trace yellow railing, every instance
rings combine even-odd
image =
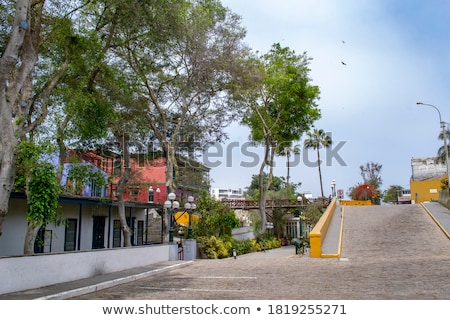
[[[371,200],[350,200],[342,199],[338,202],[340,202],[340,205],[344,206],[346,205],[359,206],[363,206],[372,205],[372,204]]]
[[[330,204],[314,228],[310,233],[310,256],[316,258],[322,257],[322,242],[326,234],[336,208],[336,200],[337,199],[333,198]]]

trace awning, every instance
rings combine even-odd
[[[176,212],[174,215],[174,219],[177,224],[184,226],[189,226],[189,215],[187,212],[183,211],[184,212]],[[196,221],[200,220],[200,218],[194,214],[191,214],[191,222],[193,223]]]

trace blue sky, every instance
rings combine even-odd
[[[241,16],[243,25],[247,30],[246,42],[253,50],[266,53],[275,42],[294,50],[299,54],[304,52],[314,60],[310,63],[312,83],[319,86],[321,92],[318,104],[323,116],[314,126],[331,133],[335,150],[341,160],[331,157],[331,163],[321,165],[325,196],[331,193],[330,182],[335,179],[338,188],[344,191],[362,181],[359,167],[369,162],[381,163],[382,190],[387,189],[391,185],[400,185],[408,189],[411,172],[411,158],[434,156],[443,142],[437,139],[440,130],[438,113],[432,107],[415,105],[419,101],[435,105],[440,111],[443,120],[450,123],[450,1],[372,0],[223,0],[222,4]],[[242,161],[249,161],[249,157],[242,154],[242,148],[229,148],[230,160],[221,159],[222,164],[211,169],[212,187],[243,188],[249,186],[252,174],[257,174],[259,167],[242,166]],[[301,182],[300,192],[312,191],[315,197],[321,194],[317,167],[308,165],[303,160],[291,168],[291,182]],[[228,129],[230,138],[224,146],[224,151],[233,142],[241,146],[248,141],[249,129],[235,125]],[[275,170],[275,176],[286,176],[285,159],[279,158]],[[301,156],[312,162],[317,159],[314,152],[306,152]],[[321,157],[326,158],[326,151],[321,149]],[[299,143],[303,145],[304,136]]]

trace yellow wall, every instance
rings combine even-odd
[[[336,208],[336,198],[333,198],[330,204],[327,208],[324,213],[310,233],[310,257],[316,258],[320,258],[322,254],[322,243],[326,234],[333,215]]]
[[[342,205],[348,205],[359,206],[368,205],[372,205],[372,204],[371,200],[351,200],[341,199],[343,200],[339,200],[341,206]]]
[[[439,192],[441,189],[441,180],[424,180],[422,181],[410,181],[411,200],[415,203],[428,202],[432,200],[437,201],[439,197]],[[417,197],[416,195],[417,192]]]

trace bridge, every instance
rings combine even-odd
[[[298,201],[289,199],[266,200],[265,209],[284,208],[298,208],[305,208],[309,205],[313,203],[320,202],[323,204],[323,207],[327,207],[331,201],[328,199],[311,199],[303,198],[302,201]],[[239,209],[246,210],[259,209],[259,200],[235,199],[222,199],[221,201],[232,209]]]

